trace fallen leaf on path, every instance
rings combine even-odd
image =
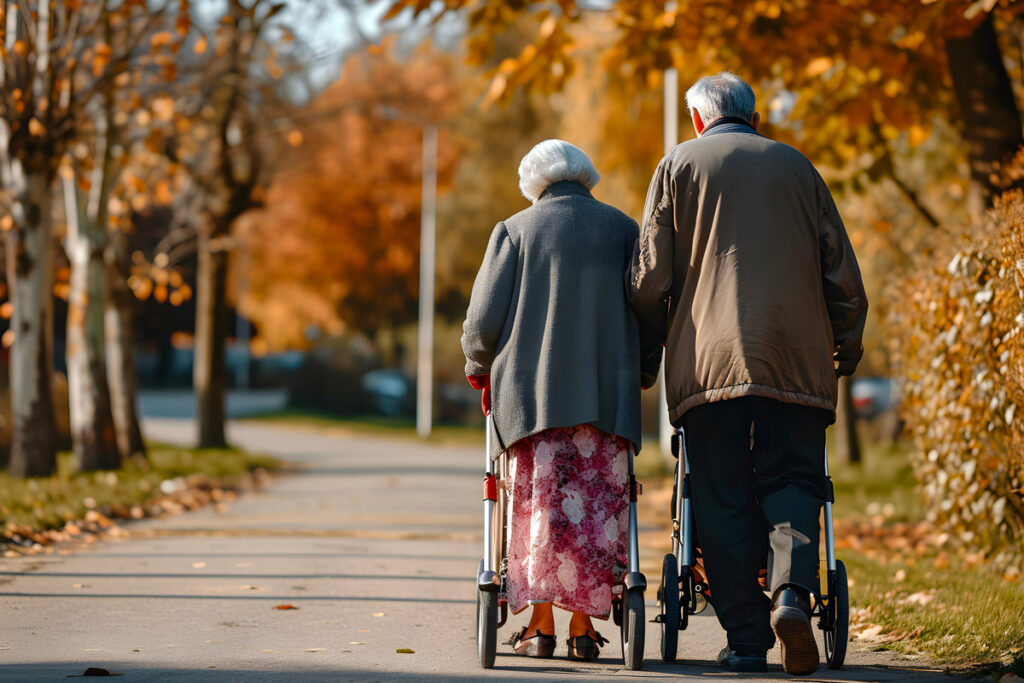
[[[241,588],[239,589],[246,590],[257,590],[257,587],[252,585],[243,585],[239,587]]]
[[[358,632],[363,633],[370,632],[370,629],[359,629]]]
[[[89,587],[85,584],[79,583],[75,583],[74,585],[73,583],[73,588],[82,588]]]
[[[373,613],[373,615],[371,616],[378,617],[383,617],[385,613],[383,612],[376,612],[378,613]]]
[[[310,653],[312,653],[321,652],[325,650],[325,648],[308,648],[303,650],[303,652]]]
[[[871,625],[856,634],[857,639],[870,640],[878,637],[883,629],[881,625]]]
[[[405,654],[415,654],[415,651],[411,649],[405,648],[398,648],[397,650],[396,648],[396,653]]]
[[[349,645],[364,645],[367,644],[363,641],[350,641]]]
[[[207,562],[195,562],[190,565],[194,568],[203,568],[207,566]]]
[[[289,604],[285,604],[283,605],[278,605],[274,607],[274,609],[281,610],[295,610],[299,608]]]

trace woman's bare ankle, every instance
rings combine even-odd
[[[527,637],[533,637],[539,629],[541,635],[554,635],[555,631],[553,613],[552,608],[550,603],[534,604],[528,629]]]

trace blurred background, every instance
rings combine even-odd
[[[1015,3],[995,0],[846,0],[496,2],[489,0],[191,0],[3,2],[0,131],[3,250],[0,458],[14,477],[49,475],[61,450],[72,450],[79,470],[112,469],[146,454],[139,413],[197,417],[199,446],[223,446],[226,416],[286,415],[369,422],[394,429],[482,425],[478,395],[465,382],[459,329],[488,237],[495,223],[529,205],[517,189],[518,160],[539,140],[558,136],[583,148],[603,176],[594,195],[639,219],[648,182],[666,147],[694,136],[680,94],[701,76],[729,68],[754,85],[766,135],[794,145],[814,162],[831,185],[859,258],[871,304],[864,360],[843,394],[831,442],[837,462],[858,464],[875,451],[893,454],[917,482],[929,519],[968,546],[1011,557],[1024,522],[1020,437],[1022,288],[1021,107],[1024,82],[1024,22]],[[658,394],[644,396],[649,449],[658,451]]]

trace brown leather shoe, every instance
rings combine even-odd
[[[568,650],[568,658],[573,660],[590,661],[596,660],[600,653],[600,646],[609,642],[608,640],[595,631],[593,637],[589,634],[573,637],[570,636],[567,640]]]
[[[542,634],[538,629],[533,636],[526,637],[528,627],[524,626],[521,631],[513,635],[505,644],[511,645],[518,655],[537,658],[549,658],[553,656],[556,644],[555,636]]]
[[[806,675],[814,672],[819,666],[819,654],[813,630],[810,622],[811,608],[808,600],[795,589],[787,587],[779,591],[774,601],[771,616],[771,625],[781,646],[781,657],[784,670],[788,673],[798,675]]]

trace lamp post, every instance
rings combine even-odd
[[[435,299],[436,226],[437,173],[438,126],[421,116],[405,112],[393,106],[383,105],[373,108],[377,115],[387,119],[413,122],[422,126],[422,172],[419,289],[417,344],[416,426],[418,437],[428,438],[432,432],[433,356]]]
[[[678,142],[678,72],[673,66],[664,71],[664,100],[663,139],[664,151],[666,155]],[[671,458],[671,438],[673,430],[669,417],[666,391],[665,368],[665,359],[663,358],[658,380],[659,388],[659,440],[663,455],[667,458]],[[674,11],[674,3],[670,3],[671,8],[667,7],[667,11]]]
[[[417,434],[422,438],[430,437],[432,426],[433,371],[434,288],[435,282],[437,163],[438,126],[426,123],[423,127],[421,220],[420,243],[419,313],[417,357],[417,395],[416,418]]]

